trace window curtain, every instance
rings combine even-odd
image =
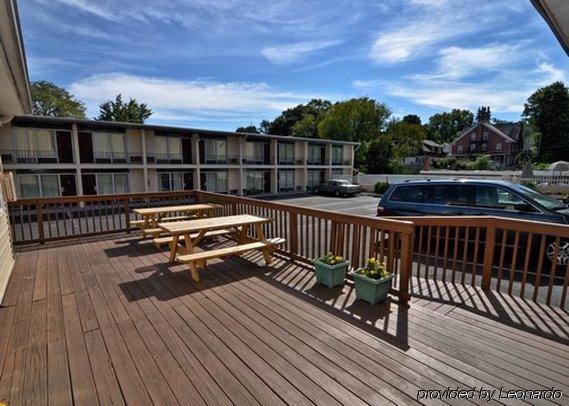
[[[228,174],[226,171],[216,172],[217,178],[217,186],[216,191],[219,192],[227,192],[228,188]]]
[[[59,175],[40,175],[41,183],[42,195],[43,197],[54,196],[60,196]]]
[[[172,155],[176,155],[181,157],[181,139],[172,137],[167,137],[166,136],[167,140],[168,153]]]
[[[18,175],[19,182],[21,195],[22,198],[31,198],[40,197],[41,195],[39,184],[38,175]]]
[[[16,129],[15,138],[16,149],[22,150],[56,151],[55,145],[54,135],[51,130],[41,130],[22,128]]]
[[[171,190],[170,179],[170,175],[167,173],[161,173],[159,176],[159,182],[160,190],[163,191],[167,191]]]
[[[172,180],[172,190],[182,190],[184,189],[183,184],[183,174],[181,173],[173,173],[171,174]]]
[[[118,153],[125,153],[126,151],[124,134],[120,133],[110,133],[109,135],[111,148],[111,152]]]
[[[102,153],[111,152],[112,152],[108,137],[106,133],[93,133],[92,136],[93,148],[94,152]]]
[[[125,193],[129,193],[128,174],[114,174],[114,179],[115,193],[120,194]]]
[[[97,174],[96,179],[97,177],[97,193],[98,195],[107,194],[113,194],[113,179],[112,174]]]
[[[155,137],[155,153],[162,154],[167,154],[168,152],[168,141],[166,137]]]

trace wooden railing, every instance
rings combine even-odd
[[[485,290],[491,290],[563,308],[567,306],[567,294],[569,283],[569,226],[565,225],[491,217],[444,216],[446,217],[400,217],[415,223],[414,260],[413,275],[427,279],[478,286]]]
[[[8,203],[9,214],[12,236],[15,245],[30,243],[44,243],[49,241],[125,231],[130,231],[130,222],[134,217],[130,210],[140,207],[167,205],[186,204],[195,200],[195,193],[192,189],[188,191],[109,195],[77,196],[23,199]]]
[[[309,261],[330,252],[348,258],[351,262],[351,268],[356,269],[365,265],[367,259],[374,256],[387,263],[396,276],[393,291],[403,301],[408,300],[409,275],[411,268],[411,251],[413,243],[413,226],[411,222],[398,220],[372,218],[326,211],[243,197],[222,195],[208,192],[196,191],[196,200],[201,203],[215,203],[221,206],[223,215],[244,214],[253,214],[273,218],[273,222],[266,225],[264,232],[267,238],[282,237],[287,239],[283,252],[298,260]]]

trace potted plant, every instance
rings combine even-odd
[[[315,267],[316,279],[318,283],[325,285],[330,288],[344,283],[345,277],[349,262],[340,256],[336,256],[330,252],[329,253],[313,261]]]
[[[373,305],[386,300],[390,288],[391,288],[393,276],[392,272],[388,270],[385,263],[379,261],[375,258],[369,258],[366,266],[355,271],[353,275],[355,281],[356,297]]]

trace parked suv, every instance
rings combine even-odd
[[[333,180],[324,181],[314,188],[314,193],[323,193],[332,194],[336,196],[346,196],[351,195],[353,196],[361,192],[360,186],[352,184],[348,181],[344,180]]]
[[[377,216],[412,216],[435,215],[463,215],[467,216],[482,215],[506,217],[518,219],[567,224],[569,220],[569,208],[562,202],[521,185],[509,182],[486,180],[454,180],[420,180],[391,185],[380,200],[377,211]]]

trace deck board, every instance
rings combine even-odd
[[[408,308],[392,300],[374,307],[356,300],[351,281],[342,288],[329,289],[316,285],[311,268],[278,256],[270,266],[263,266],[260,253],[209,261],[199,284],[192,282],[185,264],[168,265],[168,250],[158,251],[152,242],[119,233],[110,237],[89,238],[26,248],[20,252],[0,312],[0,400],[11,404],[113,404],[224,404],[325,404],[465,404],[452,400],[417,400],[418,389],[443,389],[447,387],[523,388],[536,389],[553,387],[564,391],[564,397],[551,403],[560,405],[569,403],[569,317],[566,312],[466,286],[412,277],[412,305]],[[502,398],[493,404],[521,404]],[[233,244],[220,238],[210,244]],[[474,399],[467,403],[486,404],[486,400]],[[524,402],[528,404],[547,404],[546,400]]]

